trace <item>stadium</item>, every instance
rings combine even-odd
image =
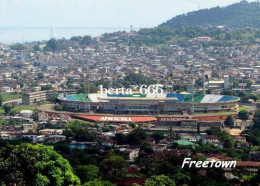
[[[89,112],[90,111],[96,113],[124,114],[156,115],[163,114],[173,114],[175,113],[180,114],[198,112],[202,112],[207,113],[225,111],[237,111],[238,104],[237,104],[240,98],[233,96],[221,95],[199,94],[195,94],[193,97],[191,94],[177,93],[151,94],[132,94],[128,95],[122,94],[100,94],[94,93],[92,94],[77,94],[67,95],[63,94],[59,95],[59,100],[64,110],[73,111]]]

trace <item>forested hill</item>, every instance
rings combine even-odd
[[[255,2],[249,3],[246,1],[240,1],[242,2],[225,7],[217,7],[209,9],[204,9],[177,16],[160,25],[161,26],[171,27],[175,27],[187,25],[189,26],[193,25],[200,26],[211,26],[209,25],[216,26],[223,25],[233,27],[260,27],[260,2]]]

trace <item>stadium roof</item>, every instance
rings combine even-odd
[[[113,102],[117,100],[133,100],[131,101],[138,100],[151,101],[155,100],[160,101],[172,101],[176,100],[178,104],[179,103],[191,103],[192,99],[192,97],[190,94],[176,93],[154,94],[134,94],[130,95],[122,94],[112,94],[114,95],[106,94],[108,95],[103,94],[99,94],[93,93],[95,94],[89,94],[87,98],[85,94],[76,94],[68,95],[65,97],[59,99],[67,101],[83,102],[87,101],[94,102]],[[195,94],[194,99],[194,103],[224,103],[238,101],[240,100],[239,97],[224,95],[199,94]]]

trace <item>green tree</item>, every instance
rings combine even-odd
[[[231,115],[227,117],[224,123],[226,125],[224,126],[230,127],[234,125],[234,119]]]
[[[1,94],[0,96],[0,107],[2,107],[3,100],[3,96]]]
[[[173,180],[171,180],[168,176],[162,175],[158,175],[160,176],[154,176],[149,179],[145,184],[145,186],[175,186],[175,184]]]
[[[75,140],[78,141],[96,141],[96,132],[94,131],[90,131],[88,127],[88,124],[81,124],[80,122],[76,121],[75,123],[69,124],[63,132],[63,135],[67,136],[68,138],[70,137]]]
[[[44,90],[42,91],[47,90],[51,90],[52,89],[52,85],[48,84],[46,85],[41,86],[41,90]]]
[[[121,156],[117,156],[113,155],[108,158],[104,159],[100,164],[100,173],[103,179],[104,178],[105,180],[109,180],[113,182],[120,180],[122,180],[126,175],[126,162]]]
[[[96,179],[92,181],[90,181],[85,183],[84,186],[113,186],[113,184],[112,183],[108,181],[104,181]]]
[[[48,99],[49,101],[53,103],[57,103],[58,99],[58,94],[53,94],[55,95],[51,95]]]
[[[44,185],[48,186],[57,185],[76,185],[80,184],[79,178],[73,174],[72,169],[69,162],[51,148],[43,145],[34,145],[25,143],[18,145],[10,145],[8,144],[0,147],[0,172],[6,174],[0,174],[0,184],[10,185],[14,184],[21,185]]]
[[[97,87],[91,84],[85,84],[83,87],[78,90],[78,93],[96,93],[98,91]]]
[[[42,73],[37,73],[37,78],[39,79],[43,79],[44,78],[44,74]]]
[[[66,42],[66,41],[62,39],[58,40],[54,39],[50,39],[47,43],[45,48],[44,49],[44,50],[49,51],[55,52],[56,51],[64,50],[66,48],[64,43]]]
[[[260,109],[259,109],[255,111],[253,118],[254,126],[252,127],[256,128],[260,128]]]
[[[8,104],[5,104],[3,107],[3,108],[5,112],[5,114],[8,114],[11,110],[11,109],[14,107]]]
[[[40,51],[41,49],[39,45],[40,44],[37,44],[33,46],[33,49],[36,51]]]
[[[238,116],[239,118],[244,119],[248,119],[249,115],[249,112],[246,110],[241,110],[240,112],[239,110]]]
[[[158,142],[163,139],[164,139],[164,137],[163,133],[157,132],[156,132],[151,135],[152,139],[153,137],[155,141]]]
[[[13,50],[22,51],[20,50],[25,50],[26,48],[24,45],[17,43],[18,44],[10,45],[10,49]]]
[[[141,141],[146,139],[148,135],[147,134],[142,128],[137,128],[135,129],[130,133],[127,135],[127,143],[129,144],[138,145],[136,144],[141,144]]]
[[[76,167],[76,173],[77,175],[80,179],[82,183],[84,183],[88,181],[91,181],[98,178],[99,170],[99,168],[97,166],[93,165],[81,165]]]
[[[153,148],[152,148],[150,143],[144,143],[140,148],[140,150],[144,151],[144,152],[149,154],[153,153]]]
[[[90,36],[84,36],[82,39],[81,44],[82,46],[86,46],[90,45],[92,41],[92,37]]]

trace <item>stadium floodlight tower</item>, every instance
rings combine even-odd
[[[86,72],[85,81],[85,93],[86,95],[85,102],[84,106],[85,104],[84,108],[85,106],[85,112],[87,112],[87,107],[88,105],[88,110],[90,113],[90,102],[88,98],[89,93],[90,95],[90,90],[89,79],[87,75],[87,74]],[[87,73],[88,71],[88,65],[87,67]]]
[[[229,75],[224,75],[224,89],[228,89],[229,87]]]
[[[203,76],[203,93],[205,96],[205,70],[204,69],[202,74]]]
[[[194,114],[194,96],[195,92],[194,88],[195,82],[194,76],[194,72],[193,71],[192,78],[192,94],[191,99],[192,105],[191,110],[191,114]]]

